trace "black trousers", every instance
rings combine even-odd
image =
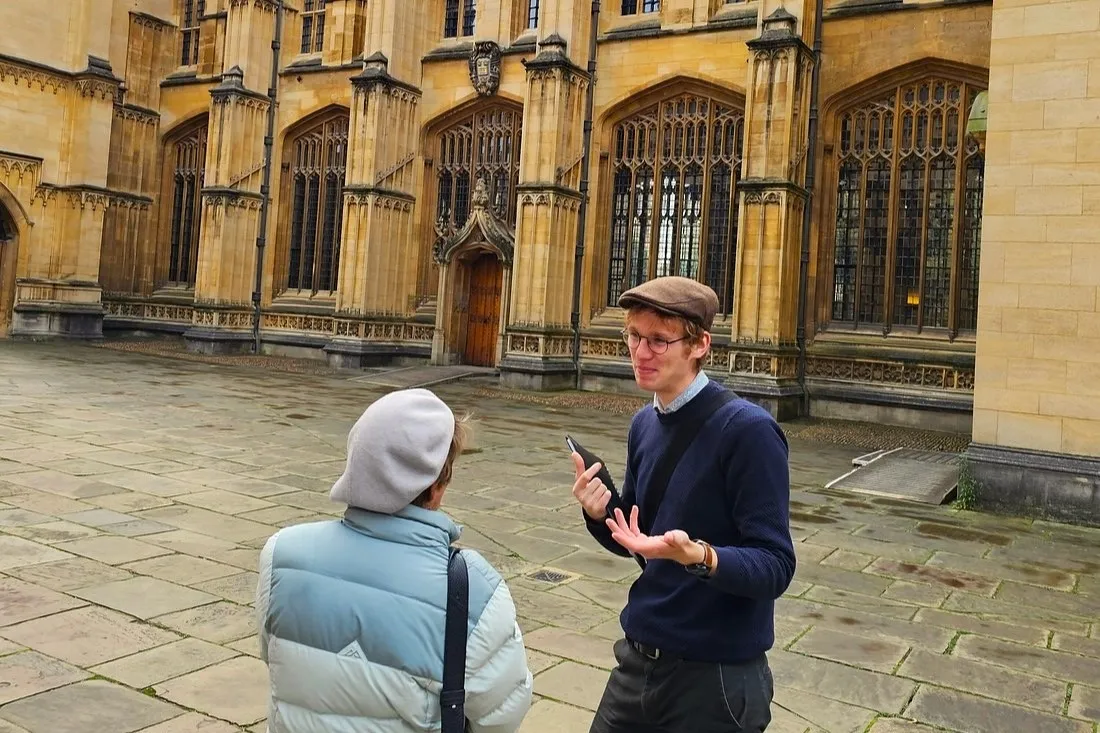
[[[770,707],[774,692],[772,675],[765,655],[747,663],[727,664],[694,662],[661,655],[656,660],[623,638],[615,644],[614,650],[618,665],[611,673],[589,733],[762,733],[771,721]]]

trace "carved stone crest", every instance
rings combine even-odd
[[[481,41],[475,43],[469,59],[469,70],[472,86],[480,96],[490,96],[496,93],[499,86],[501,73],[501,49],[494,41]]]

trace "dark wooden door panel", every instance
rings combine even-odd
[[[471,264],[469,303],[467,314],[466,345],[464,356],[464,363],[481,366],[493,366],[495,361],[495,347],[499,329],[499,318],[502,288],[502,266],[495,256],[485,255]]]

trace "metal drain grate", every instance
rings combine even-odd
[[[559,571],[544,568],[527,574],[527,578],[541,582],[552,584],[559,584],[573,577],[566,573]]]
[[[938,505],[943,504],[957,487],[959,472],[960,459],[959,454],[899,448],[876,456],[872,454],[864,465],[839,477],[828,484],[826,488]]]

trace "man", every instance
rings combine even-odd
[[[583,509],[588,530],[601,545],[618,555],[639,555],[648,562],[633,586],[620,619],[626,637],[614,645],[618,665],[612,672],[592,724],[591,733],[762,731],[770,724],[773,683],[765,652],[774,644],[774,601],[786,590],[795,572],[795,557],[789,529],[789,477],[787,441],[780,428],[764,409],[730,394],[700,369],[711,343],[710,329],[719,303],[712,289],[684,277],[661,277],[623,293],[618,303],[627,310],[624,333],[638,387],[654,393],[654,402],[635,415],[630,428],[621,507],[609,515],[610,490],[596,477],[600,464],[585,470],[581,456],[573,454],[577,478],[572,491]],[[677,464],[654,516],[642,516],[644,531],[639,525],[639,507],[648,509],[656,469],[674,436],[687,425],[699,421],[713,409]]]
[[[420,732],[439,731],[450,544],[459,537],[459,528],[439,510],[455,462],[468,440],[467,425],[429,390],[415,389],[390,393],[370,405],[349,432],[346,469],[332,488],[332,499],[349,505],[342,519],[285,527],[268,540],[261,554],[256,606],[261,658],[268,664],[271,681],[268,733],[313,733],[353,731]],[[468,569],[469,608],[465,686],[465,713],[470,733],[514,733],[531,704],[532,681],[511,595],[498,573],[476,551],[462,550]]]

